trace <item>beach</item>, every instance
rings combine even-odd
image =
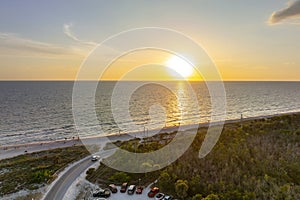
[[[96,145],[104,147],[107,142],[124,141],[132,139],[135,137],[140,138],[146,137],[150,137],[159,133],[169,133],[177,131],[179,127],[176,126],[172,127],[166,127],[160,130],[156,129],[145,132],[142,131],[129,134],[120,134],[105,136],[94,137],[82,138],[74,138],[62,140],[53,141],[35,142],[37,143],[20,144],[4,146],[0,146],[0,160],[13,157],[24,154],[36,152],[49,150],[58,148],[62,148],[79,145]],[[283,113],[272,115],[261,116],[245,118],[240,119],[226,120],[225,122],[226,124],[231,123],[260,119],[267,118],[271,118],[275,116],[281,116],[295,114],[300,114],[297,112],[292,112],[288,113]],[[212,123],[205,123],[190,125],[186,125],[182,126],[182,130],[187,130],[200,127],[206,127],[210,126],[219,125],[224,122],[214,122]]]

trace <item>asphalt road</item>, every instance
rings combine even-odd
[[[91,161],[91,156],[89,156],[85,158],[81,160],[82,161],[73,166],[61,176],[59,178],[51,188],[43,199],[44,200],[62,200],[68,189],[76,179],[78,177],[86,170],[92,165],[95,163]],[[101,158],[108,156],[112,153],[114,153],[111,151],[107,151],[100,154]]]

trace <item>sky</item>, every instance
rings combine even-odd
[[[191,38],[206,51],[218,70],[223,80],[291,80],[296,81],[300,80],[300,1],[248,0],[189,0],[185,1],[173,0],[147,0],[125,1],[119,0],[103,1],[99,0],[81,1],[77,0],[69,1],[52,0],[48,1],[42,0],[38,1],[30,0],[23,1],[12,0],[0,2],[0,80],[74,80],[80,70],[80,66],[88,59],[91,52],[98,44],[119,33],[127,30],[146,27],[159,27],[177,31]],[[141,80],[146,79],[173,79],[177,77],[164,67],[175,56],[171,53],[145,50],[123,56],[109,66],[102,78],[110,80],[118,80],[128,75],[129,79]],[[170,39],[162,36],[155,36],[148,35],[154,39],[160,40]],[[120,50],[107,45],[107,52]],[[106,59],[104,53],[98,59]],[[196,80],[198,76],[191,76]],[[177,43],[176,39],[172,43]]]

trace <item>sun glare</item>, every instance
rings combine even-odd
[[[175,55],[171,57],[166,61],[166,66],[170,68],[172,71],[173,73],[174,71],[178,74],[184,78],[187,78],[193,74],[193,66],[189,63],[183,59],[178,56]]]

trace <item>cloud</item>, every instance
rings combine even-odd
[[[73,33],[71,29],[73,26],[73,24],[69,23],[71,24],[64,24],[64,32],[66,36],[67,36],[74,41],[75,41],[83,45],[94,46],[98,45],[97,44],[97,43],[90,41],[85,41],[80,39]]]
[[[41,42],[21,37],[21,36],[11,33],[0,33],[0,54],[2,55],[25,56],[42,56],[46,57],[61,56],[82,55],[83,53],[79,48],[73,47],[64,47],[59,45]]]
[[[292,19],[300,17],[300,0],[296,0],[298,1],[290,2],[289,2],[287,7],[281,10],[275,12],[270,16],[269,21],[270,24],[275,24],[287,19]]]

